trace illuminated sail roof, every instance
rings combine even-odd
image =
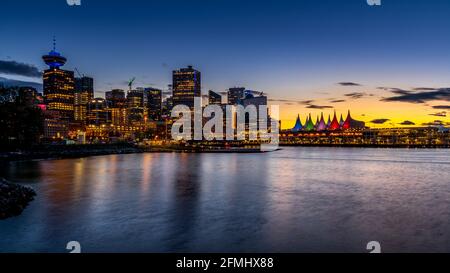
[[[305,124],[305,130],[308,131],[312,131],[316,128],[315,127],[312,121],[311,115],[310,113],[308,119],[307,117],[307,122]]]
[[[319,118],[317,115],[316,120],[314,127],[317,131],[317,129],[319,125]]]
[[[302,130],[303,128],[302,121],[301,123],[300,115],[298,115],[295,126],[292,129],[293,132],[298,132]]]
[[[321,113],[321,116],[320,121],[317,127],[318,132],[319,131],[322,131],[327,129],[327,125],[326,125],[324,120],[323,113]]]
[[[348,113],[347,117],[345,121],[342,125],[342,129],[346,130],[349,129],[350,129],[351,125],[350,127],[351,118],[352,120],[351,115],[349,110]]]
[[[361,129],[365,128],[365,123],[361,121],[354,120],[351,116],[350,110],[349,109],[347,117],[345,121],[342,126],[343,131],[344,130],[353,129]]]
[[[333,119],[328,129],[331,130],[338,130],[340,127],[340,125],[338,121],[337,122],[336,112],[335,110]]]

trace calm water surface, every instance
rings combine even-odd
[[[80,241],[83,252],[356,252],[366,252],[365,247],[368,241],[380,241],[384,252],[450,252],[450,150],[378,149],[352,148],[286,148],[281,151],[264,154],[156,154],[114,155],[75,159],[13,163],[0,171],[1,176],[34,188],[38,195],[21,216],[0,222],[0,252],[65,252],[66,243],[73,240]]]

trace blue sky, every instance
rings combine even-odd
[[[83,0],[81,7],[69,7],[64,0],[2,0],[0,5],[2,13],[0,53],[0,60],[27,63],[42,69],[46,68],[40,57],[51,49],[53,34],[57,37],[57,49],[68,58],[67,69],[77,68],[83,73],[95,77],[97,92],[119,87],[125,88],[124,81],[135,76],[139,85],[164,87],[171,82],[171,70],[191,64],[203,73],[203,93],[210,89],[221,91],[233,86],[243,85],[251,89],[265,91],[273,98],[281,98],[294,100],[324,98],[321,94],[330,93],[337,97],[348,91],[336,84],[344,81],[355,82],[372,89],[383,86],[399,88],[429,87],[442,88],[450,85],[450,0],[383,0],[380,7],[368,6],[365,0],[298,0],[294,1],[272,0],[181,0],[164,1],[120,0],[105,1]],[[19,75],[7,75],[17,79]]]

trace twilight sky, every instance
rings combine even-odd
[[[2,0],[0,4],[1,17],[0,30],[0,77],[12,79],[40,81],[35,72],[46,68],[40,57],[51,49],[53,35],[57,36],[57,48],[68,60],[66,69],[78,68],[82,73],[94,77],[97,95],[112,88],[126,88],[125,81],[132,77],[137,77],[137,85],[164,88],[171,82],[171,70],[191,64],[203,73],[203,94],[210,89],[221,92],[232,86],[242,86],[267,93],[273,104],[280,104],[283,127],[292,127],[298,113],[305,119],[306,113],[330,115],[335,110],[339,113],[351,110],[353,117],[368,122],[371,127],[387,127],[414,124],[440,123],[448,124],[450,120],[450,84],[450,0],[382,0],[382,7],[367,6],[366,0],[171,0],[136,0],[118,1],[82,0],[82,7],[69,7],[64,0]]]

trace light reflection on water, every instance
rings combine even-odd
[[[1,170],[1,176],[32,186],[38,193],[37,198],[21,216],[0,222],[0,252],[64,252],[66,243],[73,240],[80,241],[85,252],[358,252],[365,252],[366,242],[375,240],[381,242],[383,252],[450,252],[450,150],[440,150],[337,148],[310,148],[286,148],[278,152],[263,154],[156,154],[114,155],[76,159],[15,163]]]

